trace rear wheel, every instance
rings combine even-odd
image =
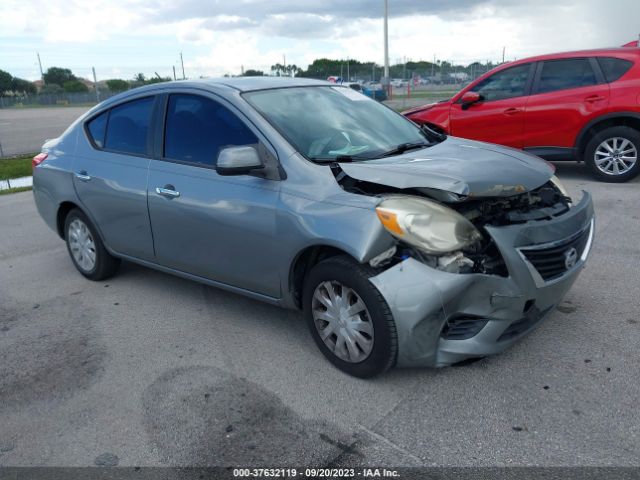
[[[312,269],[305,281],[303,296],[304,314],[311,333],[317,345],[328,360],[341,370],[351,375],[363,378],[375,376],[385,371],[395,363],[397,352],[397,334],[394,320],[388,305],[381,294],[369,280],[376,272],[369,267],[359,264],[346,256],[336,256],[321,262]]]
[[[640,173],[640,163],[637,156],[640,151],[640,132],[630,127],[621,126],[607,128],[595,135],[588,143],[585,149],[584,160],[590,169],[594,177],[602,181],[617,183],[625,182],[633,178]]]
[[[67,215],[65,222],[65,238],[68,250],[72,260],[75,266],[80,273],[91,280],[97,281],[105,279],[113,275],[119,267],[120,260],[110,255],[104,246],[96,230],[85,214],[80,209],[73,209]]]

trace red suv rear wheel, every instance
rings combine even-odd
[[[594,176],[599,180],[607,182],[619,183],[628,181],[640,173],[640,162],[637,157],[640,150],[640,132],[633,128],[625,126],[613,126],[605,129],[593,136],[586,146],[584,154],[584,160]]]

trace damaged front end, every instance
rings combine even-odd
[[[394,314],[399,337],[398,366],[446,366],[469,358],[480,357],[500,352],[532,329],[554,309],[574,282],[585,262],[591,246],[594,231],[593,208],[590,196],[585,192],[581,201],[574,205],[559,181],[554,176],[538,187],[529,189],[502,185],[487,189],[480,195],[470,191],[463,194],[425,187],[398,188],[354,178],[337,166],[333,172],[341,187],[350,192],[379,197],[378,216],[385,227],[397,240],[395,245],[371,259],[369,263],[381,272],[370,280],[382,293]]]

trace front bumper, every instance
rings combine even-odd
[[[371,279],[386,300],[394,316],[398,335],[398,366],[446,366],[466,359],[499,353],[530,331],[552,312],[576,280],[585,263],[591,247],[594,231],[594,211],[590,195],[585,191],[582,200],[567,213],[554,219],[500,227],[486,227],[497,245],[509,270],[509,277],[480,274],[453,274],[434,269],[412,258],[407,259]],[[557,244],[584,231],[586,240],[574,263],[564,273],[550,280],[544,280],[522,252],[532,247]],[[481,328],[468,339],[448,339],[443,337],[443,328],[460,319],[480,322]]]

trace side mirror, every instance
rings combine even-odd
[[[227,176],[238,175],[245,175],[255,170],[262,169],[265,167],[260,158],[256,149],[250,146],[236,146],[222,149],[219,154],[216,166],[216,170],[219,175]]]
[[[479,93],[472,91],[466,91],[459,100],[462,105],[462,109],[465,110],[469,108],[473,104],[482,101],[483,97]]]

